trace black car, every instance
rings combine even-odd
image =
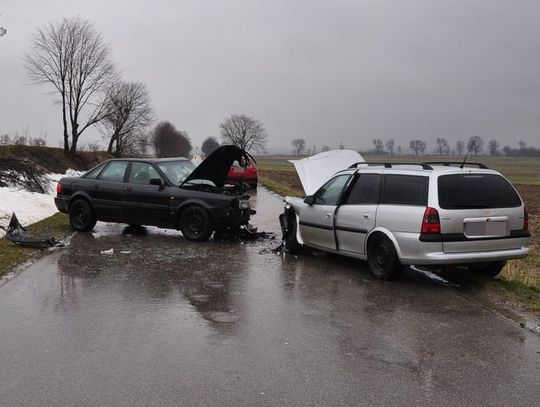
[[[186,239],[199,241],[208,240],[214,231],[233,231],[247,225],[251,216],[254,212],[249,205],[248,186],[240,184],[232,185],[224,184],[230,167],[235,161],[244,166],[253,159],[248,153],[234,146],[221,146],[196,167],[190,160],[183,158],[151,159],[114,159],[103,162],[80,177],[72,177],[62,178],[58,183],[55,203],[59,211],[68,213],[71,226],[78,231],[90,231],[98,221],[119,222],[134,225],[152,225],[164,228],[180,229]]]

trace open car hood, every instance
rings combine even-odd
[[[244,150],[241,149],[233,145],[224,145],[226,146],[221,146],[213,152],[194,169],[192,173],[188,175],[182,183],[182,185],[190,181],[197,180],[208,180],[212,182],[218,187],[223,187],[229,170],[234,161],[236,161],[243,167],[247,166],[250,161],[255,162],[252,156]]]
[[[293,163],[297,172],[305,192],[307,196],[312,195],[333,175],[339,171],[347,168],[353,164],[365,161],[359,153],[353,150],[330,150],[299,160],[288,160]]]

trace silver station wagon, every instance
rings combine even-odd
[[[369,165],[363,161],[335,174],[312,194],[303,199],[287,197],[285,211],[280,217],[286,250],[297,253],[303,246],[367,260],[370,272],[379,279],[391,279],[397,276],[404,265],[432,266],[465,265],[470,269],[494,276],[498,274],[508,260],[527,257],[529,237],[527,211],[521,198],[509,181],[498,172],[479,164],[444,163],[400,164],[393,163]]]

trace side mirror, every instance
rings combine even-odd
[[[314,196],[310,195],[312,196],[308,196],[304,199],[304,203],[306,203],[308,205],[313,205],[315,203],[315,199]]]
[[[163,188],[163,182],[161,178],[152,178],[149,180],[149,184],[151,185],[155,185],[160,187],[160,189]]]

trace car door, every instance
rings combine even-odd
[[[312,204],[309,204],[302,208],[299,217],[300,230],[303,241],[307,245],[322,249],[336,250],[336,243],[334,233],[334,214],[341,196],[351,177],[351,174],[343,174],[335,177],[330,180],[319,189],[312,197]]]
[[[375,226],[376,215],[378,206],[381,180],[381,175],[374,173],[363,173],[356,174],[348,193],[341,204],[336,211],[335,227],[337,243],[337,249],[344,252],[359,254],[365,254],[365,239],[367,235]]]
[[[163,178],[151,163],[145,162],[133,161],[130,166],[127,182],[127,189],[124,198],[124,215],[129,223],[162,225],[167,223],[169,211],[169,188],[166,184]],[[160,179],[162,185],[150,185],[150,179]]]
[[[110,161],[107,165],[99,174],[91,189],[90,195],[98,218],[106,220],[118,220],[122,219],[123,213],[123,198],[126,186],[124,179],[128,165],[128,161]]]

